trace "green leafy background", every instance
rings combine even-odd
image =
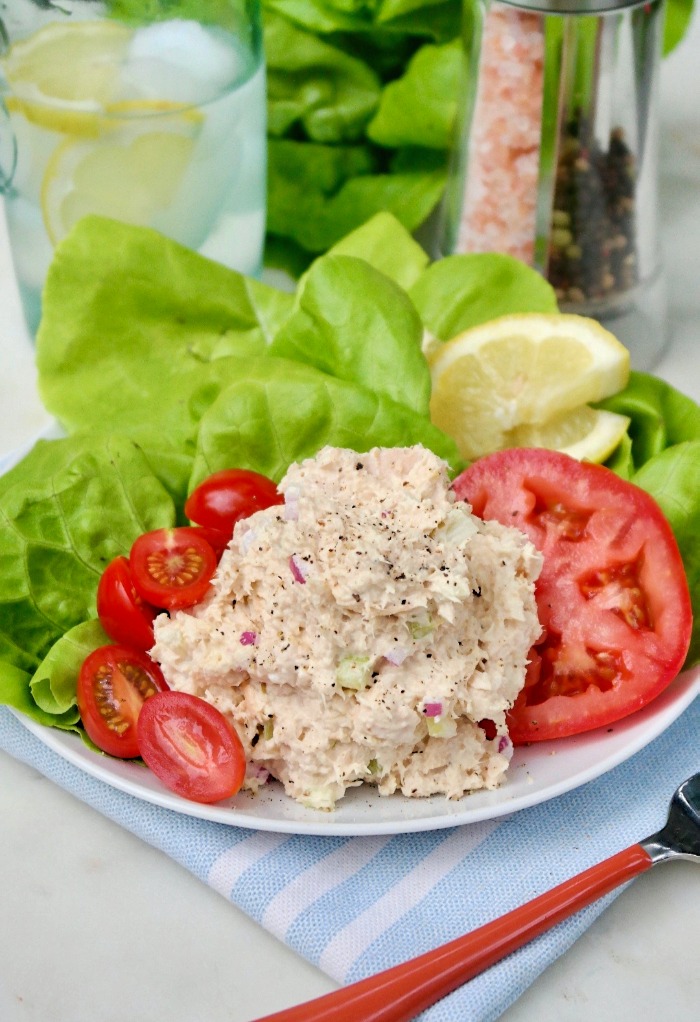
[[[311,260],[381,209],[393,213],[408,230],[416,230],[436,207],[445,187],[449,148],[465,64],[462,36],[469,37],[470,1],[455,0],[263,0],[264,33],[268,70],[268,127],[269,141],[267,262],[298,274]],[[663,51],[669,53],[686,33],[694,0],[667,0]]]

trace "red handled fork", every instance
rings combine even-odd
[[[503,916],[436,949],[363,980],[306,1003],[261,1018],[255,1022],[409,1022],[431,1005],[524,944],[590,903],[659,862],[676,858],[700,859],[700,772],[687,780],[674,792],[665,826],[657,833],[579,874]]]

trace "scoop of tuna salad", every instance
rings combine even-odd
[[[519,530],[474,518],[467,504],[455,501],[445,463],[424,447],[376,448],[365,454],[326,446],[313,458],[291,466],[279,486],[286,501],[238,522],[208,595],[199,605],[156,618],[154,655],[172,688],[199,695],[229,717],[244,743],[249,765],[244,786],[254,791],[269,775],[279,780],[289,795],[307,806],[328,811],[352,785],[374,784],[383,795],[462,797],[466,792],[498,786],[506,773],[512,750],[504,717],[524,683],[528,651],[540,632],[533,591],[542,556]]]

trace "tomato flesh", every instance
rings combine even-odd
[[[214,529],[231,538],[236,522],[270,506],[282,504],[285,500],[273,481],[259,473],[243,469],[230,469],[215,473],[198,485],[186,501],[185,513],[190,520],[206,527]]]
[[[217,802],[235,795],[239,790],[245,777],[246,763],[242,744],[232,725],[215,707],[203,700],[187,693],[168,691],[151,696],[144,705],[138,721],[138,744],[144,761],[165,786],[182,797],[202,803]]]
[[[199,526],[190,526],[185,528],[191,529],[192,532],[202,537],[213,549],[217,562],[220,560],[223,553],[227,547],[231,537],[227,535],[222,531],[207,527]]]
[[[198,528],[191,527],[153,530],[138,537],[131,548],[129,560],[134,586],[141,598],[157,607],[170,610],[190,606],[200,601],[208,591],[217,563],[216,554],[211,544]]]
[[[525,685],[509,715],[510,735],[516,744],[576,734],[612,723],[643,707],[668,686],[682,666],[689,646],[692,624],[690,596],[683,565],[673,533],[657,504],[647,493],[602,466],[580,462],[560,453],[539,449],[509,449],[477,460],[454,481],[455,496],[470,503],[476,515],[520,528],[544,555],[544,565],[536,587],[538,613],[544,632],[532,649]]]
[[[77,701],[82,723],[90,739],[103,751],[119,758],[136,758],[139,754],[136,726],[144,701],[155,693],[166,689],[167,685],[158,666],[142,651],[122,645],[107,645],[92,651],[82,664],[77,683]]]
[[[155,643],[153,627],[153,622],[158,611],[140,597],[134,586],[128,559],[122,555],[112,560],[103,573],[98,584],[96,603],[98,616],[103,627],[111,639],[116,642],[146,650],[151,649]]]

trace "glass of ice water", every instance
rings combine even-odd
[[[259,0],[14,0],[0,8],[0,183],[15,269],[30,332],[35,333],[41,313],[41,290],[55,247],[82,216],[94,213],[153,228],[208,257],[252,276],[260,272],[265,229],[266,156],[265,75]]]

